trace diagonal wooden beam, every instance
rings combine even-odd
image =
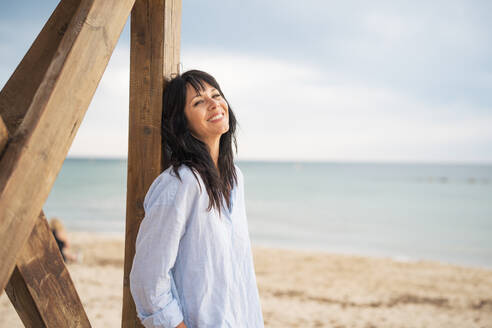
[[[65,265],[57,244],[45,218],[42,211],[28,240],[17,257],[15,268],[5,289],[9,298],[25,327],[66,327],[70,326],[85,327],[91,327],[88,318]],[[56,33],[50,27],[58,25],[62,26],[72,18],[66,15],[73,14],[75,10],[67,10],[74,5],[66,0],[57,7],[36,40],[45,39],[59,40],[60,33]],[[36,41],[10,80],[10,84],[2,90],[14,90],[17,83],[18,89],[30,84],[30,80],[20,81],[15,79],[23,76],[17,72],[24,70],[28,72],[32,70],[31,76],[35,77],[39,73],[32,67],[26,67],[26,63],[34,61],[33,54],[40,53],[46,56],[50,49],[39,50],[39,46],[43,44]],[[18,112],[16,116],[7,116],[5,123],[0,115],[0,154],[2,154],[8,140],[7,124],[14,132],[23,117]],[[19,91],[29,97],[29,88]],[[25,98],[19,97],[16,93],[17,101],[24,102]],[[38,58],[39,67],[43,67],[42,58]],[[0,99],[7,99],[0,94]]]
[[[178,71],[180,42],[181,12],[181,0],[137,0],[131,14],[131,44],[130,67],[130,110],[128,164],[126,225],[122,322],[122,327],[142,327],[136,315],[135,305],[130,291],[129,276],[135,251],[135,242],[140,223],[144,216],[143,201],[146,192],[151,183],[161,173],[161,127],[163,80],[163,76],[167,78]]]
[[[38,327],[42,328],[46,327],[25,281],[17,266],[16,266],[5,289],[11,302],[18,313],[25,327]],[[0,117],[0,154],[2,153],[8,140],[8,133],[7,128],[1,116]]]
[[[45,216],[41,213],[29,238],[17,258],[16,267],[9,281],[6,290],[9,297],[25,326],[29,326],[26,321],[38,320],[38,315],[46,327],[91,327],[88,318],[65,265],[57,244],[52,234]],[[39,327],[37,323],[32,327]],[[30,313],[36,311],[34,316]]]
[[[3,291],[13,271],[17,255],[27,240],[65,158],[72,141],[93,95],[132,7],[134,0],[81,0],[68,25],[45,72],[40,80],[27,110],[14,100],[4,102],[12,105],[8,108],[3,108],[2,116],[14,112],[25,112],[24,117],[8,143],[0,161],[0,238],[4,246],[0,249],[0,292]],[[17,90],[9,88],[9,92],[2,93],[2,97],[11,97]],[[52,49],[48,37],[46,47]],[[17,74],[30,74],[27,70]],[[77,3],[69,0],[73,4]]]
[[[65,265],[57,244],[42,211],[29,238],[17,257],[15,268],[5,289],[9,298],[25,327],[62,327],[69,326],[67,322],[77,323],[76,327],[91,327],[88,318]],[[0,154],[8,141],[8,133],[2,117],[0,115]]]
[[[52,61],[63,37],[76,11],[80,4],[81,0],[65,0],[60,2],[20,63],[1,91],[0,92],[0,114],[5,121],[10,135],[13,135],[22,121]]]
[[[14,307],[19,315],[20,318],[25,327],[30,328],[45,328],[46,326],[33,299],[25,281],[17,267],[15,267],[5,291]]]

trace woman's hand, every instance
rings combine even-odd
[[[184,325],[184,321],[180,323],[176,328],[187,328],[185,324]]]

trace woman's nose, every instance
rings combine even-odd
[[[208,98],[210,105],[209,109],[213,109],[219,106],[219,101],[211,97],[208,97]]]

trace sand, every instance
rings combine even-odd
[[[492,327],[492,270],[464,267],[427,261],[401,262],[385,258],[377,258],[316,252],[254,247],[254,257],[258,284],[266,327],[475,327]],[[123,237],[89,233],[73,232],[69,234],[74,249],[79,249],[83,255],[82,263],[67,265],[93,327],[121,327],[121,321],[124,242]],[[6,294],[0,295],[0,327],[23,327]]]

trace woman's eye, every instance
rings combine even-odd
[[[218,94],[214,94],[216,95],[213,95],[213,97],[220,97],[222,95]]]
[[[196,102],[195,103],[193,106],[197,106],[199,104],[203,102],[203,100],[200,100]]]

